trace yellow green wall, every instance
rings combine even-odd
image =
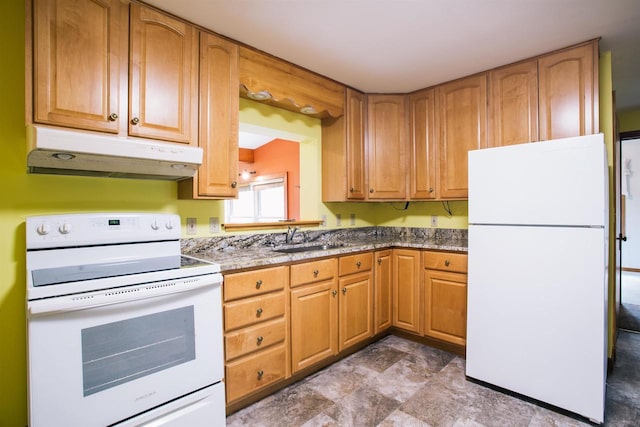
[[[619,127],[619,132],[635,131],[640,130],[640,109],[635,109],[618,113]]]

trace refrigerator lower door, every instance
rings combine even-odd
[[[597,422],[603,422],[606,372],[607,326],[606,250],[604,230],[599,228],[519,227],[469,225],[469,253],[466,375],[471,377],[573,412]]]

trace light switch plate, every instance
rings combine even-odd
[[[336,214],[336,226],[341,226],[341,214]]]
[[[356,215],[355,213],[351,213],[350,216],[350,224],[351,226],[355,226],[356,222]]]
[[[219,218],[217,217],[210,217],[209,220],[210,233],[219,233],[220,231],[220,225]]]
[[[197,234],[197,223],[196,218],[187,218],[186,221],[186,234],[190,235],[194,235]]]

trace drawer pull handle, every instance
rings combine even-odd
[[[260,317],[263,312],[263,309],[262,308],[258,308],[256,311],[256,316],[259,317]]]
[[[338,292],[337,290],[333,290],[332,292],[332,296],[334,297],[336,296]]]
[[[261,286],[263,282],[261,281],[263,280],[258,280],[256,283],[256,289],[260,289]]]
[[[263,336],[258,336],[257,339],[257,345],[260,345],[263,341],[264,337],[263,339]]]
[[[356,262],[356,267],[359,269],[361,266],[361,262],[359,261]]]
[[[342,290],[343,295],[346,295],[347,289],[345,286]]]
[[[263,378],[264,372],[263,370],[258,370],[257,373],[257,379],[260,380]]]
[[[319,273],[319,270],[318,269],[314,269],[313,272],[314,277],[318,277]]]
[[[449,266],[450,265],[450,261],[449,260],[445,260],[445,266]]]

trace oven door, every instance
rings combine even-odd
[[[30,391],[30,423],[32,427],[58,425],[103,426],[118,422],[223,380],[221,296],[221,276],[217,273],[197,277],[28,302],[29,383]]]

